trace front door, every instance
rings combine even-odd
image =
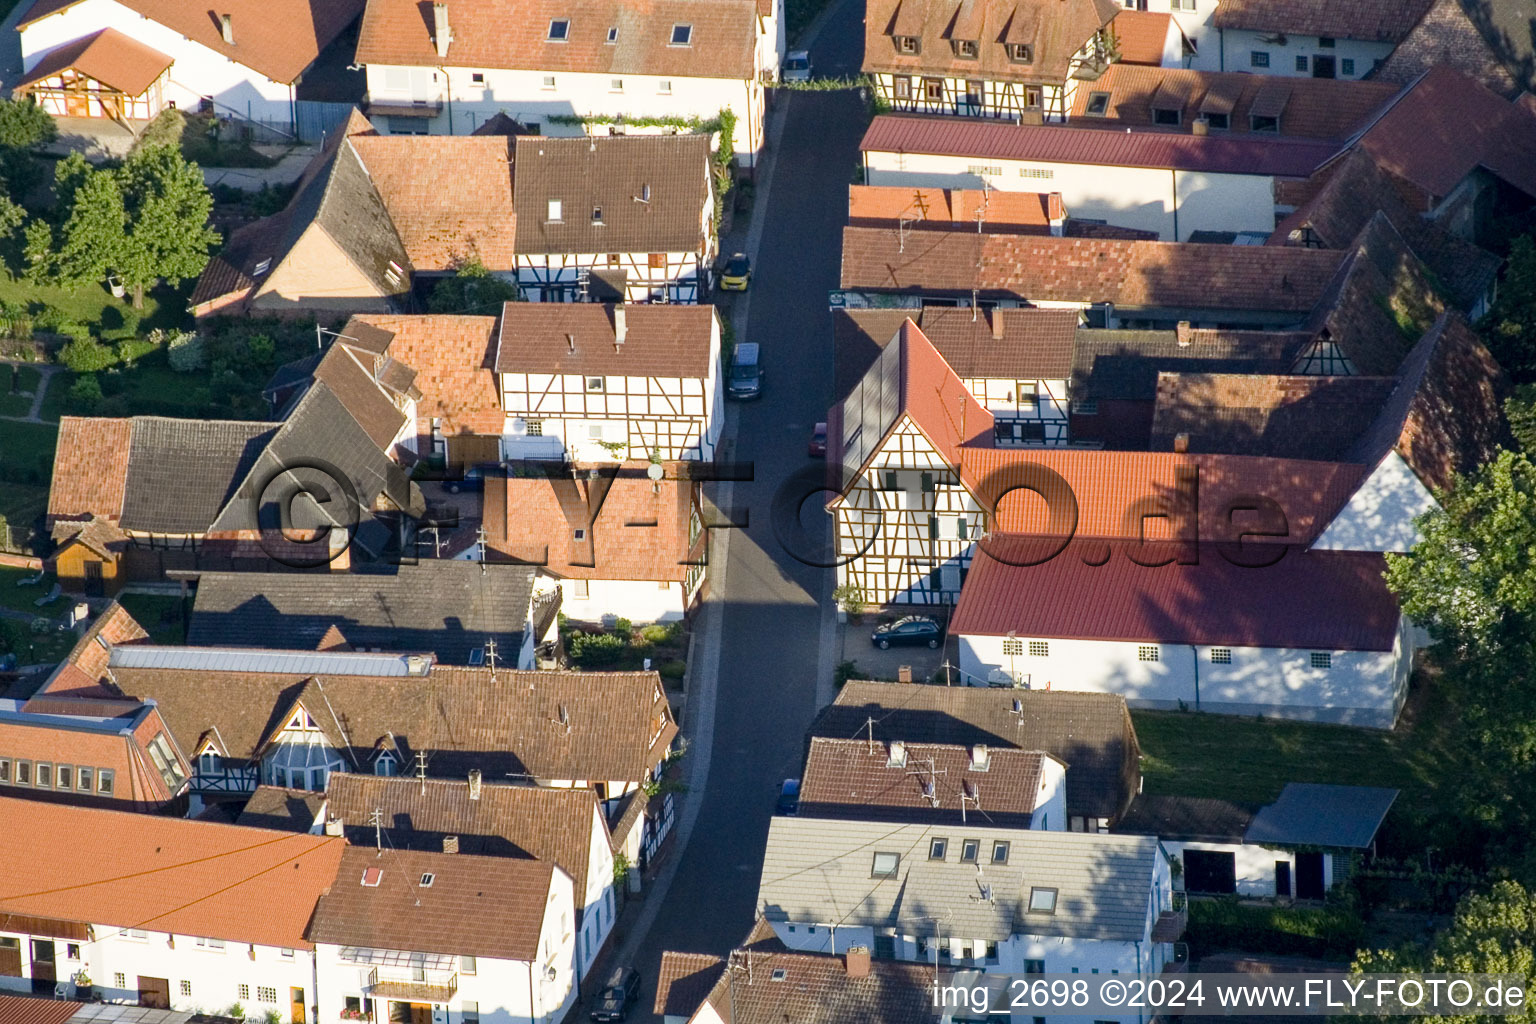
[[[33,992],[53,995],[56,979],[55,956],[55,946],[53,941],[44,939],[32,939],[31,944],[31,971]]]
[[[291,987],[290,992],[291,1012],[290,1019],[293,1024],[306,1024],[305,991],[302,987]]]
[[[137,976],[138,1000],[140,1006],[150,1008],[171,1009],[169,979],[142,976]]]
[[[87,560],[83,563],[84,571],[84,586],[86,595],[98,597],[103,596],[103,566],[101,562],[93,560]]]
[[[1296,895],[1298,899],[1319,900],[1323,899],[1325,894],[1323,864],[1323,854],[1319,852],[1296,853]]]
[[[1280,897],[1291,897],[1291,865],[1289,861],[1275,861],[1275,896]]]
[[[90,113],[88,95],[72,90],[65,93],[66,116],[75,117],[88,117]]]
[[[1312,69],[1313,77],[1331,79],[1336,77],[1336,57],[1329,55],[1315,55],[1312,59]]]

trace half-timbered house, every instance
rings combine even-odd
[[[518,138],[515,147],[517,243],[517,279],[530,301],[610,301],[696,303],[709,285],[709,268],[715,255],[713,190],[709,139],[701,134],[583,139]]]
[[[877,96],[892,110],[933,114],[1002,118],[1027,123],[1058,122],[1066,119],[1081,82],[1095,79],[1118,57],[1112,22],[1121,7],[1112,0],[923,0],[869,0],[866,7],[864,72],[873,77]]]
[[[13,90],[18,97],[27,97],[53,116],[150,119],[165,108],[171,58],[110,27],[63,45],[43,56]]]
[[[503,309],[496,342],[495,366],[504,409],[503,449],[506,459],[566,459],[580,462],[712,459],[720,436],[723,381],[719,322],[711,306],[672,307],[583,304],[507,303]]]

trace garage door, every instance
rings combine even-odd
[[[1230,894],[1235,892],[1235,855],[1231,852],[1224,852],[1186,849],[1184,853],[1185,890],[1195,893]]]

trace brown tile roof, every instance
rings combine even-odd
[[[106,28],[58,47],[44,54],[33,68],[14,88],[20,92],[28,92],[28,86],[44,81],[65,70],[73,69],[130,97],[140,96],[170,67],[172,60],[164,54],[113,28]]]
[[[1492,458],[1497,447],[1510,445],[1507,423],[1501,412],[1510,386],[1507,377],[1477,336],[1457,313],[1443,314],[1406,357],[1400,372],[1400,383],[1370,431],[1361,437],[1351,456],[1372,466],[1391,449],[1398,452],[1427,487],[1448,489],[1459,475],[1469,474]]]
[[[529,858],[551,863],[573,877],[578,913],[585,902],[588,869],[591,863],[594,821],[603,819],[594,790],[483,783],[478,798],[470,799],[468,782],[442,779],[384,778],[364,774],[338,773],[330,777],[326,794],[328,818],[341,820],[347,837],[358,845],[372,845],[376,833],[368,820],[375,809],[382,810],[386,844],[396,849],[442,852],[445,836],[458,836],[460,853],[496,857]],[[601,842],[608,844],[606,824],[601,826]]]
[[[946,75],[961,78],[983,77],[995,81],[1058,83],[1066,80],[1073,56],[1116,16],[1119,5],[1109,0],[971,0],[871,0],[866,9],[864,71]],[[1004,50],[1003,41],[1032,45],[1034,62],[1027,64],[1012,63]],[[892,38],[897,35],[918,37],[921,51],[916,54],[900,54]],[[950,40],[970,39],[979,45],[976,59],[959,58]]]
[[[114,560],[126,550],[129,538],[127,533],[108,520],[98,517],[85,522],[73,521],[60,521],[55,523],[51,535],[54,542],[61,549],[68,544],[78,543],[105,559]]]
[[[902,222],[906,229],[976,230],[979,221],[993,232],[1016,230],[1022,233],[1048,234],[1052,219],[1061,220],[1065,215],[1060,194],[918,187],[850,185],[849,190],[849,222],[868,226]]]
[[[1345,377],[1239,374],[1160,373],[1150,443],[1152,451],[1171,451],[1182,434],[1190,452],[1256,455],[1319,460],[1342,459],[1373,420],[1398,382],[1394,377]]]
[[[1118,46],[1119,58],[1117,63],[1161,65],[1166,48],[1170,29],[1178,31],[1177,24],[1170,13],[1132,10],[1123,10],[1116,15],[1113,25]]]
[[[32,996],[12,995],[0,995],[0,1024],[65,1024],[79,1011],[84,1008],[84,1004],[71,1001],[59,1001]]]
[[[1258,246],[1224,246],[1181,243],[930,232],[899,239],[894,229],[844,228],[841,285],[844,289],[912,293],[967,293],[976,288],[986,295],[1013,295],[1030,301],[1107,302],[1130,308],[1219,309],[1307,312],[1313,308],[1343,257],[1332,251]]]
[[[1508,101],[1472,79],[1448,66],[1433,67],[1367,128],[1356,143],[1388,171],[1437,200],[1448,195],[1472,170],[1481,167],[1526,194],[1536,198],[1536,112]]]
[[[1181,112],[1184,133],[1204,111],[1229,113],[1233,132],[1247,134],[1250,112],[1271,114],[1260,106],[1261,91],[1279,103],[1280,137],[1343,139],[1358,130],[1402,89],[1398,84],[1337,79],[1285,78],[1283,94],[1274,90],[1276,78],[1239,72],[1217,72],[1116,63],[1095,81],[1078,86],[1069,118],[1079,125],[1101,124],[1108,127],[1153,126],[1152,108],[1177,107]],[[1109,93],[1108,110],[1104,117],[1088,116],[1087,107],[1093,93]]]
[[[124,418],[88,418],[65,416],[61,418],[53,465],[47,516],[50,523],[61,518],[84,518],[99,516],[115,521],[122,515],[127,473],[132,420]]]
[[[1040,536],[1062,536],[1063,526],[1074,525],[1076,538],[1127,539],[1145,534],[1148,540],[1194,537],[1210,540],[1233,539],[1228,508],[1259,495],[1276,501],[1286,517],[1288,532],[1284,537],[1264,538],[1265,542],[1306,544],[1316,537],[1351,496],[1368,469],[1362,464],[1217,454],[1209,455],[1057,448],[962,448],[961,478],[984,507],[994,507],[997,530]],[[1043,466],[1063,479],[1076,501],[1075,525],[1049,518],[1043,501],[1008,493]],[[1190,476],[1198,478],[1198,522],[1190,523],[1184,503]],[[1164,518],[1140,518],[1152,508]]]
[[[747,952],[741,949],[731,954],[730,963],[707,997],[718,1016],[732,1024],[782,1024],[785,1020],[815,1024],[847,1024],[878,1021],[882,1024],[937,1024],[942,1019],[931,998],[932,968],[922,964],[880,959],[871,961],[867,977],[848,978],[844,957],[790,952]]]
[[[706,244],[704,220],[711,193],[709,136],[687,134],[671,136],[614,136],[599,138],[555,138],[526,136],[515,139],[516,206],[519,254],[667,252],[703,253]],[[561,221],[551,221],[549,203],[559,201]],[[530,21],[530,15],[519,13],[518,21]],[[727,0],[706,0],[723,7]]]
[[[0,886],[0,912],[214,938],[286,948],[311,948],[304,932],[321,892],[334,880],[345,840],[255,829],[119,811],[80,808],[0,797],[0,854],[7,863],[27,863],[29,869]]]
[[[294,83],[318,56],[363,11],[365,0],[223,0],[217,13],[231,15],[234,43],[223,42],[220,23],[208,8],[178,0],[122,0],[124,6],[179,33],[217,53],[281,83]],[[80,0],[36,0],[19,21],[19,28],[75,5]]]
[[[632,0],[622,4],[607,0],[540,0],[533,4],[499,0],[449,5],[452,38],[446,58],[438,58],[432,37],[430,8],[424,18],[417,0],[370,0],[362,22],[356,56],[358,63],[465,68],[489,68],[748,80],[755,77],[756,0]],[[674,24],[693,25],[689,46],[670,46]],[[569,19],[569,31],[565,41],[549,41],[548,30],[553,19]],[[615,44],[607,44],[609,28],[619,29]]]
[[[834,395],[845,397],[863,377],[888,343],[895,337],[904,319],[914,318],[920,325],[925,310],[868,308],[854,310],[832,309],[834,354]]]
[[[925,307],[920,310],[855,309],[834,311],[834,356],[837,367],[837,394],[846,394],[898,332],[902,321],[911,316],[956,375],[964,380],[982,378],[1065,379],[1070,375],[1078,318],[1078,311],[1034,308],[993,309],[972,318],[972,310],[954,307]]]
[[[491,472],[486,475],[482,509],[487,546],[509,560],[540,565],[548,572],[561,578],[677,582],[685,580],[692,561],[703,559],[703,534],[690,542],[690,526],[697,485],[687,474],[689,463],[663,463],[666,477],[657,484],[647,477],[648,462],[591,467],[596,476],[570,474],[557,468],[552,475],[526,475]],[[585,531],[584,539],[574,539],[577,530]]]
[[[292,789],[271,785],[259,785],[239,813],[236,823],[243,827],[252,827],[304,833],[309,833],[319,820],[326,803],[326,793]]]
[[[702,1006],[725,971],[726,961],[722,958],[708,954],[665,951],[662,956],[653,1009],[656,1015],[689,1019]]]
[[[375,376],[379,369],[377,361],[364,351],[355,351],[345,339],[338,339],[327,351],[313,372],[314,378],[328,386],[374,444],[386,451],[405,423],[405,415]]]
[[[554,865],[541,861],[413,851],[348,847],[343,854],[332,885],[316,906],[309,934],[312,942],[526,961],[537,960],[544,915],[554,881]],[[374,883],[365,885],[365,879],[376,872]],[[428,885],[420,884],[428,873],[433,877]]]
[[[1152,403],[1156,399],[1159,373],[1171,372],[1194,373],[1277,374],[1289,371],[1302,347],[1313,338],[1311,332],[1247,331],[1199,329],[1155,330],[1079,329],[1076,333],[1071,387],[1074,398],[1099,401],[1130,400]]]
[[[513,199],[512,145],[507,137],[379,135],[359,132],[350,139],[385,206],[416,271],[450,271],[472,256],[494,271],[515,268],[516,218]]]
[[[690,378],[708,377],[717,350],[715,309],[708,305],[627,305],[588,303],[506,303],[502,310],[496,345],[495,371],[520,373]],[[623,315],[626,335],[621,347],[616,340],[616,322]]]
[[[1235,565],[1212,549],[1198,552],[1198,564],[1184,564],[1176,557],[1183,545],[1156,545],[1137,554],[1145,562],[1173,560],[1153,568],[1132,560],[1132,542],[1075,541],[1055,557],[1048,557],[1055,544],[1015,535],[995,534],[980,544],[949,627],[953,634],[1124,641],[1327,650],[1389,651],[1396,642],[1400,615],[1397,603],[1384,581],[1385,559],[1374,552],[1310,551],[1291,548],[1274,564],[1261,569]]]
[[[1536,85],[1536,40],[1532,40],[1529,28],[1532,13],[1529,0],[1434,0],[1427,12],[1371,75],[1382,80],[1410,83],[1431,68],[1444,66],[1456,69],[1509,99]]]
[[[946,824],[968,821],[1001,827],[1029,828],[1041,791],[1044,753],[1006,748],[985,751],[985,770],[973,770],[973,748],[961,745],[908,743],[905,762],[892,765],[887,745],[863,739],[813,738],[801,781],[799,813],[803,816]]]
[[[308,700],[313,715],[358,764],[364,763],[381,740],[390,735],[410,758],[417,749],[430,753],[429,769],[434,776],[461,777],[475,767],[494,779],[509,773],[545,780],[641,780],[665,755],[678,730],[655,672],[549,672],[434,666],[426,677],[327,675],[323,680],[303,674],[238,669],[244,652],[230,651],[226,670],[115,666],[112,673],[119,693],[154,699],[183,748],[196,749],[204,736],[216,729],[228,757],[255,758],[294,700]],[[563,706],[568,726],[559,725]]]
[[[880,115],[874,118],[860,145],[863,152],[912,153],[1109,166],[1121,166],[1279,176],[1283,178],[1308,176],[1337,152],[1337,143],[1264,134],[1217,132],[1203,136],[1161,129],[1118,131],[1090,117],[1069,125],[1018,125],[982,119]]]
[[[493,366],[497,320],[495,316],[366,314],[353,317],[343,329],[344,334],[356,333],[359,328],[371,328],[388,336],[388,358],[415,371],[414,386],[421,392],[417,402],[418,433],[429,433],[431,419],[437,418],[445,436],[464,434],[500,435],[504,422]]]
[[[823,710],[809,729],[812,736],[868,740],[871,719],[876,742],[933,743],[1044,751],[1068,765],[1067,805],[1070,814],[1114,818],[1124,811],[1140,787],[1140,747],[1123,697],[1115,694],[1035,690],[1024,691],[886,683],[852,680],[840,690],[833,704]]]
[[[1392,177],[1380,168],[1368,152],[1356,149],[1328,170],[1325,182],[1315,196],[1280,223],[1270,240],[1270,244],[1319,244],[1328,248],[1348,248],[1378,210],[1384,214],[1459,306],[1470,310],[1487,292],[1498,272],[1499,257],[1440,228],[1408,207]]]
[[[1380,42],[1398,42],[1411,30],[1431,4],[1429,0],[1350,0],[1342,3],[1335,0],[1220,0],[1212,17],[1212,23],[1219,28],[1320,36]]]

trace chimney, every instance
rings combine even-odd
[[[1173,452],[1181,454],[1187,454],[1189,446],[1189,434],[1186,432],[1180,432],[1175,434],[1173,442]]]
[[[482,784],[482,772],[478,769],[469,770],[468,777],[468,797],[471,801],[480,799]]]
[[[444,854],[457,854],[459,851],[459,837],[456,835],[448,835],[443,837],[442,845]]]
[[[233,31],[232,26],[232,14],[225,13],[220,15],[220,25],[222,40],[227,45],[234,45]]]
[[[970,770],[975,771],[985,771],[989,768],[990,754],[986,744],[976,744],[971,747]]]
[[[1062,192],[1052,192],[1047,195],[1047,216],[1050,236],[1063,237],[1066,214]]]
[[[617,304],[614,310],[615,350],[621,351],[627,336],[627,313],[624,304]]]
[[[913,681],[912,676],[913,674],[911,665],[902,665],[898,667],[898,682],[909,683]]]
[[[435,2],[433,6],[434,28],[434,41],[437,55],[440,60],[446,58],[452,37],[448,16],[447,4],[443,2]]]
[[[845,962],[846,974],[849,979],[861,979],[869,976],[871,969],[871,953],[868,947],[855,945],[848,948],[845,955]]]
[[[905,766],[907,758],[904,742],[894,740],[889,743],[888,752],[888,766],[895,767],[900,767]]]
[[[1001,308],[994,307],[990,315],[991,336],[994,341],[1001,341],[1004,336],[1004,324]]]
[[[408,676],[418,677],[428,675],[431,667],[431,657],[424,655],[407,655],[405,659]]]
[[[1210,128],[1210,123],[1208,119],[1204,117],[1198,117],[1192,123],[1192,134],[1197,137],[1202,136],[1208,136]]]
[[[327,836],[343,836],[343,819],[336,817],[330,817],[325,821],[324,828],[324,834]]]
[[[1177,321],[1176,328],[1176,336],[1179,347],[1186,347],[1190,345],[1192,341],[1190,334],[1192,327],[1191,321],[1185,320]]]

